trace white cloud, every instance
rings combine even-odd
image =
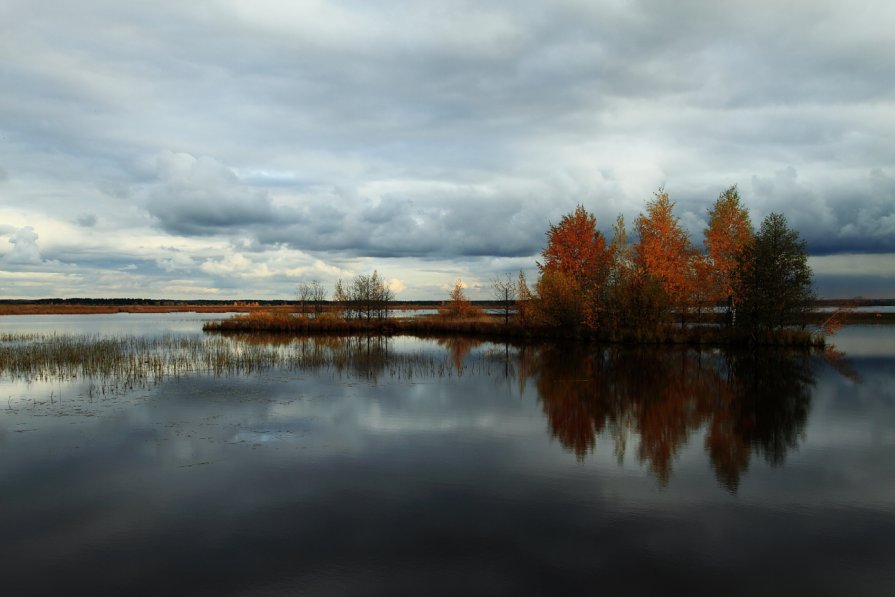
[[[396,295],[407,289],[406,284],[401,280],[397,278],[391,278],[387,283],[388,288]]]
[[[13,232],[8,242],[12,245],[11,250],[4,255],[3,259],[6,263],[13,264],[39,264],[41,261],[41,256],[37,243],[38,235],[31,226],[26,226]]]

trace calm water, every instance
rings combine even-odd
[[[847,356],[822,357],[776,353],[750,354],[663,348],[627,350],[586,347],[516,347],[463,341],[439,342],[396,337],[388,342],[328,339],[312,346],[280,339],[263,350],[319,355],[318,359],[230,375],[193,373],[125,382],[85,377],[0,376],[0,573],[4,595],[111,594],[267,595],[526,594],[748,594],[891,595],[895,575],[895,327],[852,327],[842,330],[836,344]],[[56,326],[68,333],[201,335],[199,316],[115,316],[0,320],[0,333],[40,332]],[[232,338],[233,351],[260,346]]]

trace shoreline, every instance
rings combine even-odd
[[[184,312],[207,313],[238,313],[247,314],[258,313],[297,314],[301,311],[296,303],[270,304],[259,304],[236,302],[229,304],[212,304],[194,303],[172,304],[79,304],[0,302],[0,317],[8,315],[82,315],[128,313],[180,313]],[[895,324],[895,312],[854,311],[845,314],[843,324]],[[435,309],[443,305],[424,302],[417,303],[409,302],[405,304],[396,304],[393,310],[408,311]],[[814,311],[806,315],[806,324],[821,324],[833,314],[828,311]],[[488,308],[499,308],[491,302],[483,302],[481,306]],[[324,307],[323,313],[331,312],[328,305]],[[828,300],[818,306],[827,306]],[[387,321],[399,321],[396,317]],[[310,306],[304,310],[310,312]],[[709,315],[702,315],[707,319]]]
[[[567,341],[651,345],[689,345],[712,346],[761,345],[787,347],[822,348],[826,343],[823,335],[810,330],[789,328],[768,333],[758,338],[743,335],[715,325],[685,326],[670,325],[648,333],[633,330],[616,332],[611,335],[593,333],[581,328],[566,328],[527,324],[516,321],[504,322],[498,317],[471,319],[435,317],[380,319],[343,319],[334,317],[308,318],[269,313],[262,314],[239,315],[226,319],[204,322],[203,332],[242,335],[266,334],[307,337],[320,336],[393,336],[406,335],[424,338],[473,337],[499,341]]]

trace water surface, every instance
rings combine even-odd
[[[767,352],[754,354],[692,349],[496,345],[465,340],[425,341],[411,338],[299,341],[284,338],[228,339],[214,350],[279,356],[237,373],[187,371],[119,380],[72,373],[56,377],[2,374],[0,381],[0,562],[7,594],[138,594],[243,595],[670,593],[885,595],[895,586],[895,372],[895,335],[890,327],[847,327],[836,342],[847,356]],[[115,333],[158,334],[159,329],[202,339],[199,322],[175,316],[119,325]],[[46,332],[45,322],[2,319],[0,333]],[[68,318],[65,332],[94,334],[98,316]]]

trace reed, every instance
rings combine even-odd
[[[474,346],[467,348],[459,361],[456,354],[439,351],[396,353],[390,350],[388,338],[369,336],[329,336],[317,338],[287,338],[280,334],[265,336],[254,334],[184,337],[166,336],[151,338],[129,336],[109,338],[67,335],[31,335],[7,335],[0,344],[0,376],[31,382],[38,381],[86,379],[99,384],[103,391],[115,391],[151,384],[166,378],[191,374],[242,375],[274,369],[328,372],[336,377],[358,378],[376,380],[385,375],[391,378],[406,379],[418,377],[449,377],[462,374],[469,365],[466,358]]]

